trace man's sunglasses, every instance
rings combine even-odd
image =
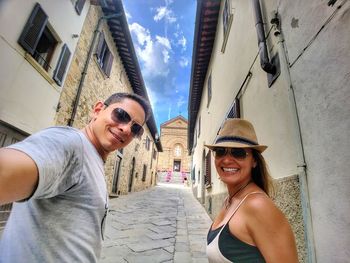
[[[248,154],[248,153],[245,149],[241,148],[231,148],[217,147],[212,149],[213,153],[215,158],[219,158],[223,157],[229,153],[230,155],[236,159],[242,160],[246,158]]]
[[[112,112],[111,114],[112,118],[113,121],[118,123],[127,124],[131,122],[132,122],[131,127],[131,131],[134,137],[141,137],[143,134],[144,130],[142,126],[131,119],[130,115],[124,110],[121,108],[115,108]],[[108,106],[107,104],[104,105]]]

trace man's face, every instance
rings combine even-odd
[[[143,125],[145,121],[145,113],[141,105],[137,102],[128,98],[126,98],[121,101],[107,106],[105,106],[102,102],[98,102],[95,106],[93,112],[93,116],[92,120],[90,124],[92,129],[94,140],[93,138],[93,143],[99,152],[102,153],[107,154],[117,149],[123,148],[130,143],[134,136],[131,130],[131,126],[135,123]],[[128,123],[123,123],[119,122],[114,118],[112,116],[113,111],[115,108],[119,108],[125,111],[130,117],[132,121]]]

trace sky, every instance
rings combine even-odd
[[[157,127],[159,132],[161,124],[179,115],[188,118],[188,98],[190,83],[193,41],[195,20],[196,4],[196,0],[123,0],[123,3],[135,49],[138,59],[145,84],[152,107]]]

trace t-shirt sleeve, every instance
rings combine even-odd
[[[61,194],[70,189],[79,182],[80,173],[82,164],[82,143],[78,131],[70,128],[58,127],[46,129],[27,138],[25,140],[8,147],[9,148],[15,149],[23,152],[33,159],[38,168],[39,174],[39,180],[38,185],[31,198],[49,198]]]

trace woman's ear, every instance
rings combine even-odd
[[[257,164],[257,162],[255,158],[253,158],[253,163],[252,167],[255,168],[256,168]]]

